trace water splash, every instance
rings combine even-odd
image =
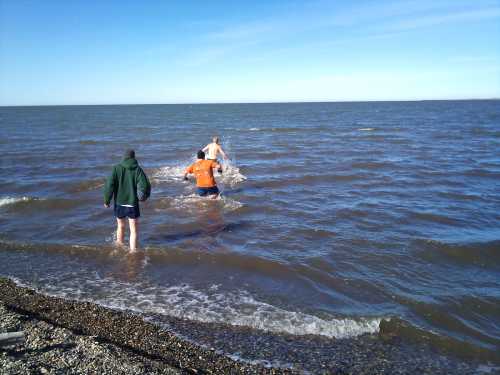
[[[182,181],[187,164],[183,165],[167,166],[163,167],[153,174],[153,179],[157,182]]]
[[[0,198],[0,207],[4,206],[21,202],[24,202],[36,200],[39,198],[28,197],[24,196],[22,197],[6,197]]]
[[[240,171],[233,161],[228,160],[223,163],[223,171],[222,175],[215,173],[215,177],[217,182],[233,187],[237,184],[242,182],[248,179]],[[153,180],[158,183],[165,182],[182,182],[186,167],[191,163],[186,163],[181,165],[165,166],[161,168],[152,175]]]
[[[218,177],[217,179],[224,184],[228,185],[233,188],[235,185],[244,181],[248,178],[240,173],[240,169],[234,165],[233,165],[231,161],[227,161],[224,167],[223,174]]]
[[[200,209],[207,209],[216,205],[221,206],[224,211],[233,211],[243,207],[242,203],[230,198],[224,196],[220,196],[215,199],[208,197],[201,197],[195,194],[188,195],[184,195],[172,198],[170,202],[170,206],[176,209],[187,211],[193,210],[200,211]]]

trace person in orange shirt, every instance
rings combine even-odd
[[[214,179],[213,169],[218,169],[220,172],[221,166],[217,161],[209,160],[205,160],[205,153],[201,150],[197,152],[197,161],[186,169],[184,176],[184,180],[188,180],[188,174],[193,174],[195,175],[198,193],[198,195],[203,196],[209,196],[213,199],[217,198],[219,194],[219,190],[216,184],[215,177]]]

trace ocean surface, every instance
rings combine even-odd
[[[499,363],[500,345],[500,101],[401,102],[259,104],[0,107],[0,274],[51,295],[91,301],[161,320],[161,316],[181,317],[198,321],[251,327],[257,330],[295,335],[313,335],[341,339],[379,332],[382,321],[391,324],[398,334],[416,343],[434,341],[462,359]],[[141,206],[140,243],[144,252],[133,256],[114,246],[115,222],[112,209],[103,208],[103,182],[128,147],[136,150],[137,159],[152,181],[152,198]],[[182,181],[183,170],[195,160],[195,152],[207,144],[215,134],[231,158],[225,165],[225,173],[217,177],[223,198],[213,201],[196,197],[193,181]]]

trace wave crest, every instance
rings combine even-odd
[[[0,198],[0,207],[8,205],[15,204],[21,202],[26,202],[30,201],[37,200],[37,198],[22,196],[24,197],[4,197]]]
[[[238,326],[245,326],[265,331],[298,335],[317,335],[340,339],[367,334],[378,333],[382,318],[361,318],[357,319],[343,318],[322,318],[305,313],[286,310],[258,300],[246,291],[222,292],[217,284],[210,286],[207,291],[201,291],[188,284],[175,285],[168,287],[133,284],[112,279],[79,275],[77,283],[76,278],[66,278],[63,282],[39,283],[44,287],[39,291],[55,296],[93,302],[108,307],[121,310],[131,310],[148,316],[163,315],[211,323],[223,323]],[[19,280],[14,280],[19,284],[24,284]],[[92,292],[99,289],[99,293]]]

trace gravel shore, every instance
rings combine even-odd
[[[137,315],[107,308],[88,302],[81,302],[43,295],[31,289],[19,286],[7,279],[0,278],[0,332],[24,331],[26,340],[23,344],[0,348],[0,374],[226,374],[436,374],[486,374],[497,373],[498,367],[486,367],[474,362],[466,362],[434,352],[433,348],[421,344],[416,346],[391,335],[364,335],[350,339],[334,340],[317,336],[298,336],[271,333],[247,328],[197,322],[164,316],[163,325],[150,322]],[[272,367],[254,359],[273,359]],[[237,353],[238,357],[252,360],[243,361],[234,356],[230,358],[222,353]]]
[[[0,349],[0,374],[59,374],[63,373],[84,374],[167,374],[172,375],[181,374],[181,371],[156,360],[150,359],[135,353],[120,346],[101,341],[98,337],[76,334],[71,330],[59,327],[42,320],[36,319],[29,315],[16,312],[0,304],[0,332],[9,332],[21,330],[25,332],[25,342]]]
[[[292,374],[289,370],[268,368],[233,360],[210,349],[205,349],[184,340],[134,315],[108,309],[91,303],[70,301],[42,295],[30,289],[16,286],[12,281],[0,278],[0,331],[25,331],[26,343],[0,349],[0,374],[60,374],[64,373],[81,374]]]

